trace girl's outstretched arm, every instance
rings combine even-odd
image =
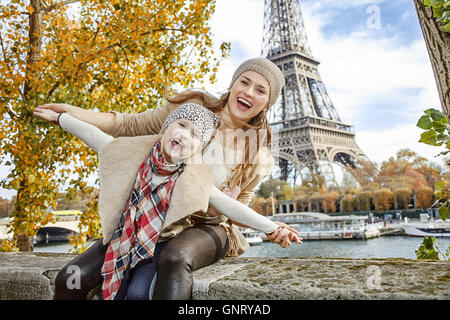
[[[256,212],[249,207],[234,199],[226,195],[216,187],[213,187],[210,197],[210,204],[220,212],[232,220],[240,223],[252,228],[263,232],[269,235],[279,229],[279,225]],[[292,232],[283,228],[280,234],[280,240],[286,236],[291,242],[293,240],[297,243],[301,243],[300,239]]]
[[[65,112],[61,113],[56,112],[50,109],[36,108],[33,113],[34,115],[52,123],[58,123],[62,129],[78,137],[95,151],[98,153],[101,148],[108,143],[114,139],[114,138],[106,134],[96,127],[90,124],[75,118]]]

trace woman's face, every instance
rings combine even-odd
[[[237,119],[246,122],[248,122],[257,115],[268,105],[270,92],[270,86],[265,77],[254,71],[246,71],[237,78],[230,89],[230,95],[228,101],[231,119]]]
[[[174,163],[188,158],[199,150],[202,142],[200,132],[191,121],[184,119],[179,119],[171,123],[162,136],[164,157],[169,163]]]

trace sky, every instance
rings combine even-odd
[[[413,2],[409,0],[301,0],[300,2],[309,44],[314,58],[321,62],[318,70],[342,122],[354,126],[357,143],[370,160],[377,163],[387,160],[403,148],[410,148],[431,161],[442,164],[441,159],[434,157],[443,150],[418,142],[422,130],[416,127],[417,121],[425,110],[432,107],[440,110],[440,102],[431,65]],[[222,62],[216,75],[218,81],[213,85],[203,85],[206,89],[214,93],[222,92],[227,89],[234,71],[244,60],[261,55],[263,32],[264,0],[216,0],[216,10],[210,21],[215,45],[219,46],[223,40],[231,43],[230,56]],[[0,189],[0,197],[11,199],[14,192]],[[8,169],[0,166],[0,180],[6,177]]]
[[[415,125],[425,109],[432,108],[441,109],[437,88],[428,54],[413,2],[409,0],[304,0],[300,2],[309,44],[314,58],[321,62],[318,70],[336,109],[343,122],[354,126],[357,144],[373,162],[380,163],[395,155],[401,148],[410,148],[431,161],[442,164],[442,159],[434,157],[442,150],[419,142],[421,130]],[[231,50],[229,60],[223,62],[217,74],[218,83],[206,89],[227,88],[233,72],[242,61],[260,55],[263,33],[264,0],[217,0],[216,10],[211,22],[212,30],[217,41],[227,41],[231,43]]]

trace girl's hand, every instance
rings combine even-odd
[[[298,244],[302,244],[301,239],[302,238],[298,238],[297,235],[290,231],[285,228],[281,228],[279,233],[278,237],[281,237],[281,240],[279,244],[282,248],[286,248],[286,247],[291,245],[292,243],[292,241],[294,241]]]
[[[273,222],[279,225],[279,226],[288,230],[292,232],[297,235],[298,235],[298,231],[295,229],[284,223],[276,221]]]
[[[33,116],[40,118],[49,122],[53,124],[58,124],[57,122],[58,116],[59,116],[61,112],[56,112],[50,109],[45,109],[40,107],[36,107],[33,112]]]
[[[271,234],[266,234],[267,238],[270,242],[279,244],[281,247],[286,248],[286,247],[291,245],[293,240],[294,241],[298,244],[302,244],[302,238],[298,238],[298,232],[294,229],[283,223],[279,222],[274,222],[277,224],[281,227]]]
[[[290,231],[296,235],[298,235],[298,231],[290,227],[286,224],[281,222],[274,221],[274,223],[275,223],[281,227],[286,229]],[[278,232],[277,232],[279,229],[274,232],[275,233],[270,234],[266,234],[267,238],[270,242],[278,243],[282,240],[278,241],[275,240],[277,240]]]

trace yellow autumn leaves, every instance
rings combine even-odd
[[[53,102],[61,102],[102,111],[139,112],[159,105],[166,89],[173,86],[190,87],[197,81],[214,81],[219,61],[228,54],[229,44],[223,44],[218,51],[214,49],[208,21],[215,9],[214,1],[208,0],[167,1],[163,0],[104,1],[100,0],[82,1],[68,5],[56,5],[62,1],[16,0],[3,6],[0,15],[4,28],[0,28],[0,137],[7,137],[0,142],[0,164],[8,163],[12,171],[0,187],[17,190],[17,198],[12,225],[15,239],[22,234],[32,238],[41,223],[49,221],[46,211],[49,205],[55,205],[63,186],[91,193],[95,192],[95,186],[88,186],[85,181],[95,171],[97,164],[96,155],[79,141],[54,126],[32,117],[31,112],[37,105]],[[81,219],[82,224],[89,226],[88,234],[94,238],[100,234],[96,203],[91,203]],[[80,251],[84,237],[73,239]],[[2,247],[13,248],[14,242]]]

